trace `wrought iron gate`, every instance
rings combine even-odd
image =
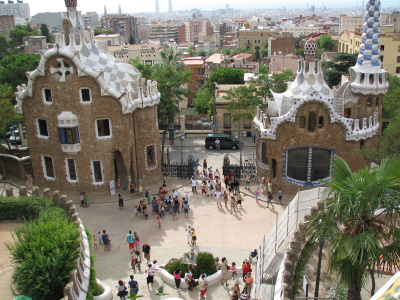
[[[190,178],[194,176],[195,168],[195,162],[193,156],[190,153],[187,163],[182,164],[180,163],[164,163],[162,166],[162,171],[163,175],[167,177],[186,178]],[[169,158],[167,161],[169,162]]]
[[[232,171],[234,172],[234,176],[239,179],[244,179],[248,177],[252,178],[256,178],[257,172],[255,164],[246,162],[243,164],[231,164],[228,155],[226,154],[223,161],[223,175],[228,175],[232,173]]]

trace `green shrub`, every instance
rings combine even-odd
[[[97,284],[96,277],[96,270],[94,264],[96,256],[93,253],[93,235],[91,231],[85,226],[85,230],[88,238],[90,250],[90,260],[91,264],[90,271],[90,275],[88,291],[86,300],[92,300],[93,296],[97,296],[102,294],[104,291],[103,287]]]
[[[79,244],[79,232],[78,228],[69,218],[66,212],[62,209],[58,207],[49,207],[43,209],[37,220],[30,221],[22,227],[15,229],[15,244],[6,244],[11,253],[15,267],[14,279],[19,290],[34,299],[39,299],[48,300],[59,299],[63,297],[63,288],[68,283],[70,272],[76,267],[74,263],[79,254],[78,250]]]
[[[181,270],[181,274],[184,273],[182,274],[186,273],[187,265],[183,264],[182,261],[183,260],[181,257],[180,259],[172,261],[166,264],[164,268],[168,273],[173,274],[176,269],[180,269]]]
[[[313,242],[308,241],[305,245],[303,249],[297,264],[294,276],[294,282],[292,291],[292,295],[295,299],[295,296],[299,293],[298,288],[298,284],[303,278],[303,273],[311,255],[315,248],[315,244],[311,243]]]
[[[199,277],[202,273],[206,273],[207,275],[208,276],[215,273],[217,271],[216,268],[215,260],[214,255],[208,252],[200,252],[197,254],[196,261],[196,266],[193,270],[193,275],[195,278],[199,278]]]
[[[196,259],[196,267],[191,267],[194,278],[199,278],[200,274],[205,273],[208,275],[214,274],[217,270],[216,271],[215,259],[211,253],[207,252],[198,252]],[[186,273],[186,268],[187,270],[188,265],[182,263],[183,259],[184,258],[180,258],[180,259],[172,261],[165,265],[165,270],[171,274],[177,269],[179,268],[183,274]]]
[[[49,207],[53,205],[52,200],[48,198],[36,196],[30,196],[26,197],[0,197],[0,221],[9,220],[21,220],[25,219],[29,220],[36,219],[43,208]]]

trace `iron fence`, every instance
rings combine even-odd
[[[189,155],[187,163],[170,163],[168,158],[167,160],[168,162],[163,164],[162,167],[162,172],[165,177],[187,178],[192,178],[190,177],[194,176],[195,170],[195,161],[192,155]]]

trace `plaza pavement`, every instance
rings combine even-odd
[[[112,240],[111,251],[105,252],[102,247],[95,251],[97,257],[96,262],[97,277],[112,288],[116,300],[116,286],[119,279],[127,281],[132,273],[139,282],[140,288],[139,294],[145,299],[156,299],[172,297],[178,297],[184,299],[199,299],[199,294],[198,290],[190,292],[186,290],[178,292],[171,286],[166,285],[165,291],[168,295],[163,297],[155,295],[155,290],[147,290],[146,279],[143,273],[133,274],[130,265],[130,256],[127,243],[125,238],[129,230],[136,231],[139,235],[141,246],[146,240],[151,247],[151,259],[157,259],[158,264],[165,264],[172,258],[180,258],[186,252],[190,250],[186,237],[185,229],[188,224],[195,228],[198,240],[195,251],[208,251],[221,258],[225,256],[230,264],[234,260],[239,267],[252,250],[259,247],[265,234],[276,224],[276,214],[281,214],[286,206],[275,205],[275,209],[265,209],[265,202],[257,206],[252,193],[245,192],[243,206],[236,215],[224,207],[221,209],[217,207],[214,197],[201,196],[201,191],[198,186],[200,194],[192,195],[189,182],[182,186],[182,180],[169,179],[167,183],[167,189],[178,188],[180,198],[188,192],[190,208],[189,218],[185,219],[183,213],[178,214],[178,220],[172,220],[172,216],[167,214],[160,229],[154,216],[150,215],[148,221],[134,216],[134,207],[142,198],[135,198],[125,195],[125,209],[121,212],[118,207],[118,200],[116,196],[102,199],[101,203],[95,203],[86,208],[77,207],[79,215],[85,225],[94,233],[106,229]],[[210,288],[207,294],[207,299],[230,299],[229,289],[219,285]],[[155,287],[163,284],[160,278],[156,277]],[[288,196],[283,201],[288,201],[292,197]],[[142,262],[142,272],[146,266]],[[230,279],[230,287],[235,282]],[[265,200],[265,195],[260,199]]]

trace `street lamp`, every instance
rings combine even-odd
[[[183,152],[182,143],[185,138],[185,133],[183,132],[181,132],[179,138],[181,142],[181,163],[183,166]]]
[[[216,102],[217,94],[219,86],[216,81],[215,83],[214,81],[214,93],[213,110],[213,120],[212,120],[215,125],[216,123]],[[217,133],[216,130],[216,126],[213,126],[213,132],[214,134]]]

